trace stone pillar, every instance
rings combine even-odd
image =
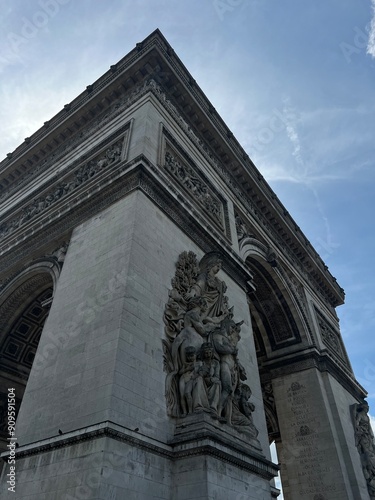
[[[327,372],[323,373],[314,368],[273,379],[274,393],[280,429],[281,441],[276,443],[280,463],[284,496],[286,500],[358,500],[370,500],[360,465],[358,454],[354,445],[354,432],[350,414],[350,405],[355,399]]]

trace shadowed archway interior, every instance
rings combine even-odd
[[[0,343],[0,377],[2,390],[0,392],[0,449],[5,449],[8,435],[6,426],[7,388],[16,386],[16,412],[18,413],[24,392],[45,322],[48,316],[53,293],[53,285],[46,279],[43,287],[30,290],[23,285],[24,293],[20,294],[15,291],[12,297],[17,297],[17,301],[13,301],[13,315],[9,310],[8,320],[11,315],[12,319],[5,327]],[[12,303],[11,297],[8,302]]]

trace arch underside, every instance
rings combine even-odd
[[[298,316],[291,306],[291,300],[287,288],[281,286],[274,270],[266,261],[262,261],[258,258],[252,258],[248,256],[246,262],[254,277],[255,290],[250,296],[250,311],[257,357],[262,385],[263,399],[269,442],[280,441],[279,423],[272,388],[272,378],[269,369],[271,359],[279,354],[288,353],[288,349],[301,343],[301,333],[296,320]]]
[[[6,447],[8,434],[7,423],[8,389],[15,388],[16,400],[16,414],[19,409],[44,325],[48,315],[53,293],[53,281],[51,276],[47,273],[32,275],[16,287],[13,287],[12,291],[0,306],[0,381],[1,385],[0,396],[0,449]]]
[[[253,273],[256,290],[251,294],[250,307],[258,359],[261,358],[272,352],[301,342],[301,336],[296,322],[285,295],[280,289],[271,275],[269,271],[256,260],[248,258],[247,262]]]

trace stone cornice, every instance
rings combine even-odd
[[[238,449],[235,445],[229,446],[221,441],[219,437],[212,436],[208,437],[199,436],[195,441],[183,446],[176,444],[169,445],[116,424],[109,421],[98,424],[47,439],[20,447],[14,451],[17,460],[67,447],[76,445],[86,441],[103,438],[114,439],[131,445],[170,460],[177,460],[191,456],[203,455],[210,456],[256,474],[268,480],[277,475],[278,467],[263,457],[243,448]],[[1,456],[5,462],[10,452],[4,452]]]
[[[316,252],[290,216],[228,128],[217,114],[211,104],[161,33],[156,30],[120,61],[62,110],[0,164],[0,186],[14,182],[28,170],[45,157],[59,144],[65,141],[76,131],[80,130],[96,115],[115,103],[122,94],[151,76],[161,83],[170,99],[181,109],[192,133],[196,136],[207,153],[219,166],[222,173],[227,172],[231,180],[229,185],[234,195],[260,226],[273,235],[278,250],[286,254],[300,270],[314,282],[314,287],[320,289],[331,305],[336,306],[344,302],[343,291],[338,285]]]
[[[163,40],[167,43],[159,30],[156,30],[140,44],[116,64],[111,66],[110,69],[91,85],[88,85],[86,89],[72,101],[64,106],[64,108],[47,122],[23,143],[11,153],[8,154],[6,159],[0,163],[0,177],[3,177],[5,171],[12,168],[16,169],[16,160],[22,156],[32,153],[36,144],[40,144],[58,128],[63,123],[70,122],[70,118],[80,112],[81,116],[83,107],[88,103],[95,103],[97,106],[100,101],[99,112],[119,97],[110,86],[123,73],[144,57],[144,55]],[[105,96],[102,91],[108,88],[113,97],[105,102]],[[137,80],[143,79],[144,73],[141,78],[137,78],[128,84],[128,89],[132,87]],[[153,73],[154,68],[150,68],[149,72]],[[101,100],[95,100],[100,94]],[[92,115],[97,114],[91,109]],[[75,126],[79,129],[79,123]],[[147,75],[147,70],[143,72]],[[130,80],[132,75],[128,75]],[[86,118],[83,122],[88,122]],[[137,71],[139,68],[133,68]]]
[[[313,348],[298,352],[292,353],[286,356],[276,357],[264,362],[260,362],[260,375],[263,382],[274,379],[278,377],[294,373],[299,373],[304,370],[315,368],[322,372],[327,372],[331,375],[357,400],[361,400],[366,397],[367,393],[363,387],[355,380],[354,375],[349,369],[336,358],[332,358],[329,352],[325,350],[318,351],[317,349]]]
[[[153,439],[149,438],[142,440],[136,432],[122,427],[111,422],[107,421],[61,435],[49,438],[33,443],[22,446],[15,450],[16,458],[20,459],[39,454],[74,445],[84,441],[96,439],[108,436],[114,439],[125,441],[147,450],[169,458],[173,458],[173,452],[171,447]],[[9,452],[5,452],[0,455],[5,460],[9,456]]]

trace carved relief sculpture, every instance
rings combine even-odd
[[[169,173],[179,181],[179,182],[205,209],[215,220],[222,229],[223,227],[223,209],[222,204],[213,193],[204,181],[192,167],[180,161],[169,151],[165,151],[165,161],[164,166]]]
[[[374,436],[368,414],[369,407],[367,403],[365,402],[361,404],[355,404],[351,406],[352,416],[355,435],[355,443],[361,458],[361,462],[369,493],[371,499],[375,499],[375,445]]]
[[[23,208],[21,212],[13,219],[0,225],[0,239],[7,236],[27,222],[44,211],[67,195],[74,191],[95,176],[102,170],[110,166],[121,158],[122,150],[124,139],[122,138],[109,147],[96,158],[85,163],[75,170],[71,176],[67,178],[64,182],[54,187],[45,195],[34,200]]]
[[[252,438],[256,438],[258,432],[253,423],[252,413],[256,407],[248,401],[251,395],[251,388],[242,382],[247,379],[245,371],[238,358],[238,343],[240,339],[240,332],[243,321],[236,323],[233,318],[233,307],[229,309],[225,282],[217,277],[222,264],[221,256],[215,252],[206,253],[198,264],[196,255],[192,252],[183,252],[179,257],[168,300],[165,307],[164,318],[166,339],[163,340],[164,366],[166,373],[166,397],[168,414],[172,417],[178,417],[205,412],[215,419],[228,424]]]
[[[335,329],[332,326],[319,311],[315,308],[317,318],[320,332],[323,342],[327,347],[330,354],[337,360],[341,360],[344,364],[347,369],[351,369],[349,360],[347,355],[339,332]]]

